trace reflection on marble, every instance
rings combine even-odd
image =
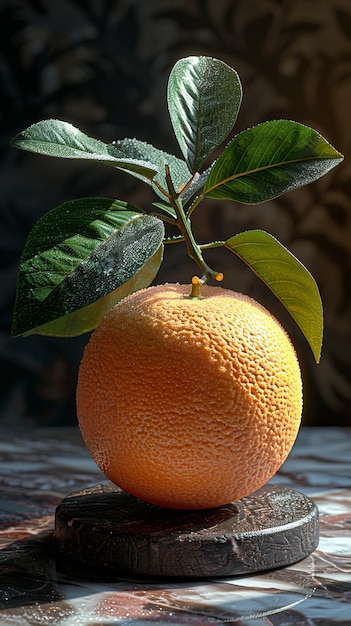
[[[169,583],[166,579],[162,584],[142,581],[116,581],[86,578],[83,573],[71,575],[57,571],[53,539],[54,511],[59,501],[68,494],[101,481],[102,477],[87,453],[76,429],[37,430],[28,434],[4,433],[0,445],[0,626],[50,624],[54,626],[118,625],[143,626],[150,624],[233,624],[241,626],[346,626],[351,620],[351,429],[302,429],[290,456],[272,483],[289,486],[313,498],[320,510],[320,542],[317,550],[308,557],[292,566],[252,576],[241,576],[227,579]]]

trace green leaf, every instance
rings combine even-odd
[[[242,93],[241,83],[237,72],[221,61],[210,57],[200,56],[191,56],[178,61],[173,68],[169,77],[167,96],[170,116],[174,131],[185,159],[192,173],[199,171],[208,157],[227,137],[234,125],[241,105]]]
[[[276,120],[262,123],[238,134],[228,145],[214,165],[204,187],[204,195],[211,198],[228,199],[243,203],[255,204],[266,201],[288,191],[316,180],[333,168],[343,159],[342,155],[334,148],[316,131],[299,123],[287,120]]]
[[[156,274],[162,259],[164,228],[161,220],[143,213],[126,203],[103,198],[87,198],[64,203],[47,213],[36,223],[29,236],[23,251],[19,272],[12,332],[14,336],[34,333],[70,336],[84,333],[94,328],[106,310],[127,294],[148,286]]]
[[[284,305],[296,322],[305,336],[311,348],[317,362],[319,362],[321,352],[323,335],[323,312],[321,299],[317,285],[312,276],[300,261],[294,256],[271,235],[261,230],[252,230],[240,233],[227,240],[224,245],[241,259],[260,277]]]
[[[158,167],[142,159],[125,158],[114,146],[88,136],[71,124],[60,120],[50,119],[41,121],[29,127],[12,139],[11,143],[14,147],[48,156],[70,159],[86,159],[104,163],[129,172],[137,177],[147,181],[153,179],[158,171]]]
[[[157,164],[158,172],[151,183],[157,181],[164,190],[168,192],[166,180],[166,166],[169,167],[172,181],[176,191],[178,191],[189,181],[192,176],[184,160],[179,159],[173,155],[163,151],[146,142],[135,139],[127,139],[114,141],[113,145],[117,152],[127,158],[138,159],[142,161],[146,161]],[[154,191],[164,200],[166,196],[153,184]]]
[[[152,282],[161,264],[163,256],[163,247],[162,244],[150,258],[130,280],[97,301],[72,313],[68,314],[36,327],[25,334],[37,334],[61,337],[70,337],[80,335],[94,329],[105,314],[116,304],[128,295],[146,287]]]
[[[176,213],[174,209],[168,204],[160,202],[155,202],[154,201],[153,206],[162,210],[162,212],[169,216],[171,219],[171,221],[175,222],[176,220]]]
[[[207,169],[200,174],[196,173],[189,187],[184,190],[181,195],[181,200],[184,206],[186,206],[192,198],[196,195],[198,196],[200,191],[201,191],[205,184],[212,168],[212,164]],[[190,211],[191,213],[191,206]]]

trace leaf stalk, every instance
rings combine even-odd
[[[171,204],[175,211],[177,216],[175,224],[179,229],[183,237],[187,247],[188,255],[198,266],[202,273],[201,282],[206,283],[210,277],[220,282],[223,278],[223,274],[215,270],[208,266],[203,257],[201,249],[197,243],[193,234],[192,229],[191,220],[186,215],[178,195],[177,197],[170,198]]]

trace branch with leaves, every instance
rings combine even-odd
[[[46,213],[33,228],[24,247],[19,272],[13,326],[13,336],[35,333],[60,336],[78,335],[93,329],[108,309],[130,293],[147,286],[154,280],[162,261],[164,244],[185,242],[189,256],[197,265],[201,273],[201,282],[223,279],[221,272],[208,266],[205,259],[206,249],[220,246],[235,254],[259,276],[289,311],[308,341],[317,361],[320,357],[323,331],[323,311],[319,291],[315,281],[304,265],[271,235],[263,230],[251,230],[235,234],[224,241],[209,242],[200,246],[194,238],[191,219],[194,212],[206,197],[246,204],[261,203],[318,179],[342,161],[343,156],[316,131],[300,123],[288,120],[267,121],[239,133],[227,144],[218,158],[211,165],[205,166],[211,154],[221,146],[233,129],[242,102],[242,86],[237,72],[218,59],[192,56],[178,61],[170,73],[167,94],[169,114],[183,158],[179,158],[142,141],[127,138],[108,144],[88,136],[67,122],[49,119],[32,125],[13,139],[12,146],[40,154],[67,159],[88,159],[123,170],[152,186],[157,198],[148,212],[121,201],[105,198],[86,198],[69,201]],[[179,237],[166,238],[164,224],[171,224],[180,230]]]

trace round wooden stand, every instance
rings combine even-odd
[[[222,507],[199,511],[180,511],[150,505],[127,494],[111,483],[98,485],[67,497],[59,504],[56,511],[55,532],[58,565],[66,570],[112,578],[179,578],[196,579],[252,573],[291,564],[309,555],[318,546],[318,510],[314,502],[304,495],[289,488],[267,485],[250,496]]]

